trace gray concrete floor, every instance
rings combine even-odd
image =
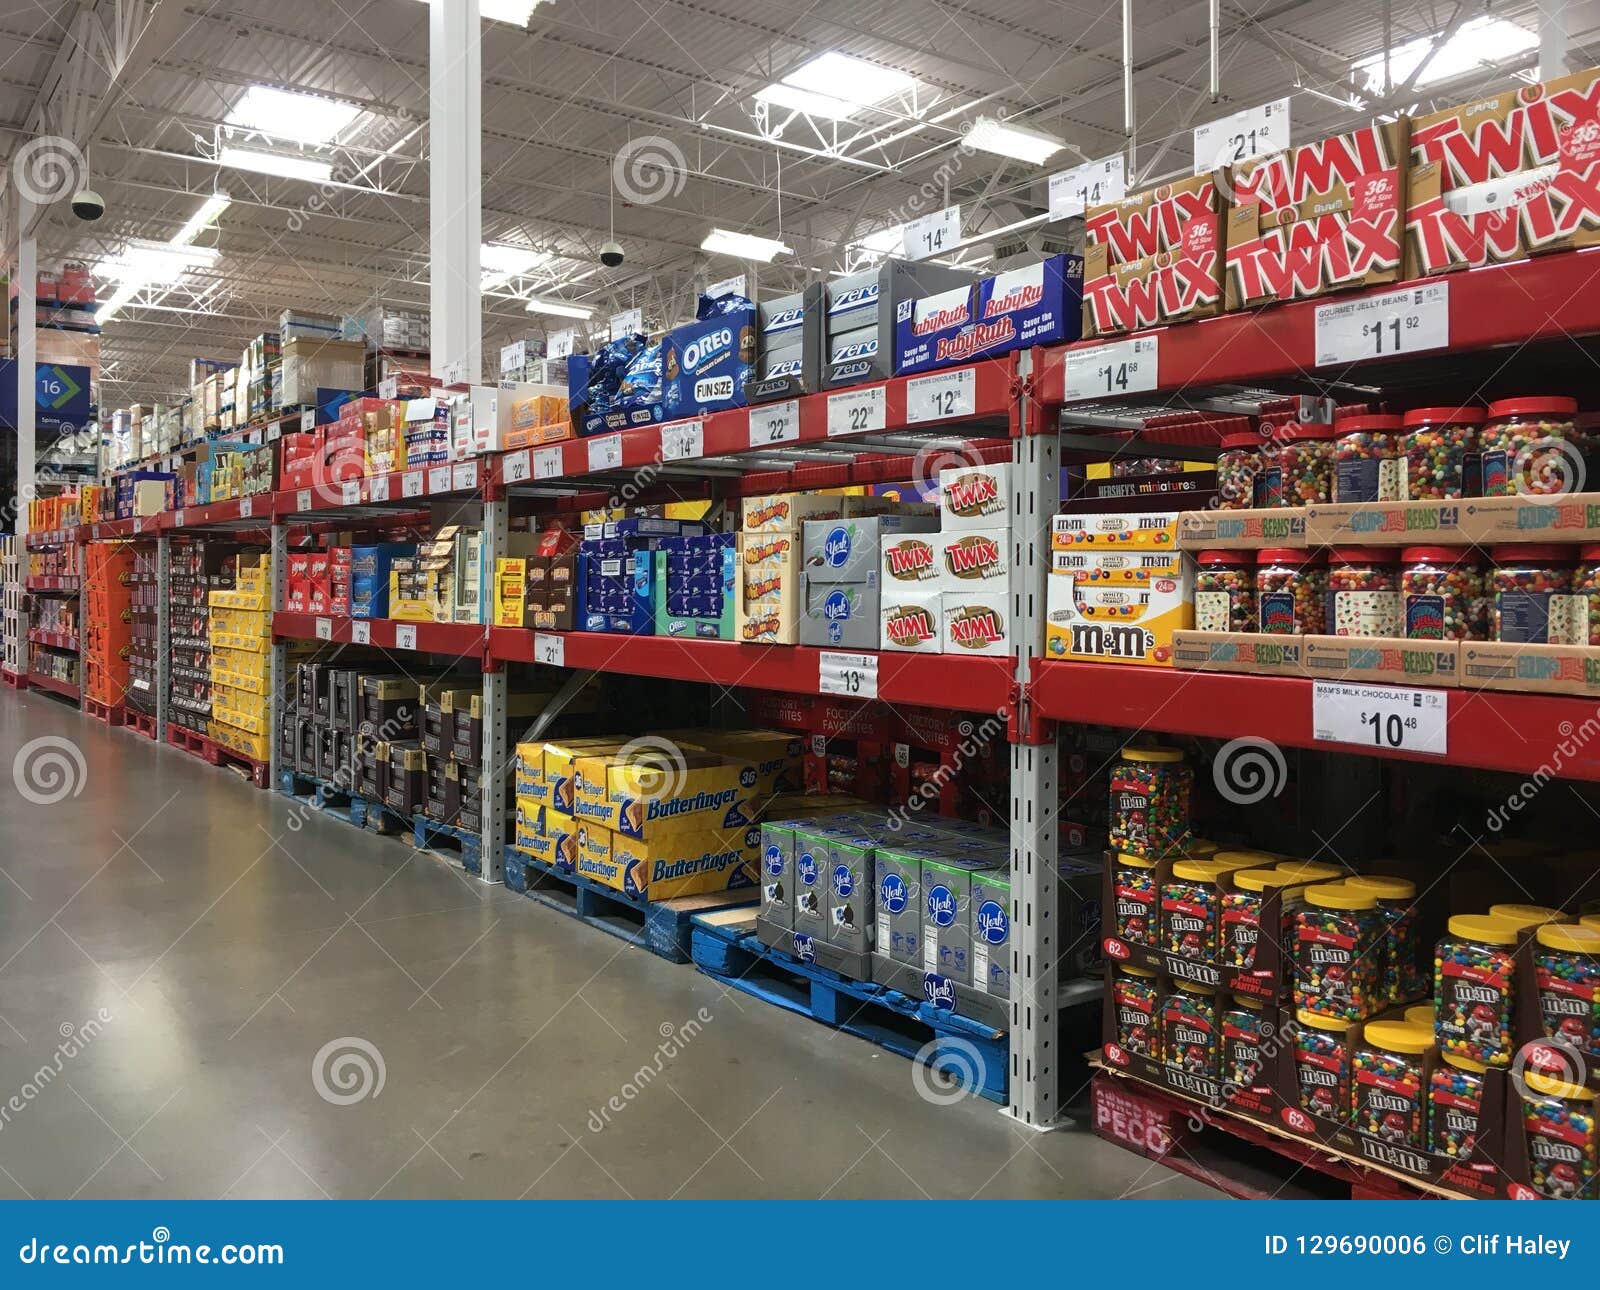
[[[981,1099],[934,1106],[918,1097],[912,1063],[655,958],[501,888],[483,885],[402,843],[313,816],[301,822],[293,803],[179,752],[94,723],[45,696],[2,694],[0,709],[0,1196],[69,1197],[1100,1197],[1216,1194],[1076,1129],[1041,1136],[1016,1127]],[[329,1054],[322,1087],[343,1105],[319,1093],[313,1063],[327,1044],[352,1038],[370,1046],[382,1066],[382,1089]],[[686,1034],[655,1078],[628,1096],[623,1083],[656,1058],[669,1027]],[[47,777],[52,754],[69,777],[65,787]]]

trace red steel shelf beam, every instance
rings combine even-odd
[[[63,696],[76,702],[81,700],[80,687],[44,674],[29,672],[28,677],[29,687]]]
[[[319,640],[344,644],[367,644],[390,650],[413,650],[419,653],[484,658],[488,629],[480,624],[406,622],[384,619],[357,619],[341,616],[279,611],[273,617],[273,635],[287,639]]]

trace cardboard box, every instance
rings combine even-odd
[[[879,649],[879,586],[882,540],[899,535],[934,531],[937,521],[930,517],[898,514],[836,521],[806,521],[803,537],[804,600],[801,608],[800,643],[831,648]]]
[[[746,405],[745,388],[751,377],[756,356],[755,308],[749,305],[672,328],[661,342],[663,405],[666,418],[689,417]]]
[[[978,529],[990,531],[1009,526],[1012,506],[1012,466],[1008,463],[948,467],[939,472],[938,485],[941,531]]]
[[[1459,642],[1460,684],[1463,688],[1581,695],[1600,699],[1600,648],[1587,646],[1486,642]]]
[[[736,550],[737,570],[735,589],[736,639],[749,643],[795,644],[798,631],[797,617],[801,580],[800,534],[786,530],[765,530],[738,533]]]
[[[915,508],[909,508],[893,499],[874,495],[847,495],[835,493],[779,493],[749,496],[742,499],[740,531],[748,533],[764,532],[800,533],[806,521],[846,518],[861,518],[900,511],[916,513]]]
[[[1008,526],[984,529],[959,528],[939,533],[938,548],[940,570],[939,587],[944,592],[970,591],[1004,592],[1008,589],[1011,567],[1010,531]]]
[[[655,634],[686,639],[733,640],[736,614],[738,557],[733,545],[734,535],[708,535],[667,540],[652,554],[655,562],[653,607]],[[650,558],[645,552],[636,558]]]
[[[1181,512],[1177,517],[1177,545],[1186,550],[1219,549],[1251,549],[1266,546],[1284,546],[1297,547],[1317,544],[1307,538],[1308,515],[1319,508],[1263,508],[1230,510],[1214,509]],[[1061,531],[1053,532],[1053,548],[1058,551],[1071,549],[1072,533]],[[1376,539],[1363,537],[1362,542],[1371,542]]]
[[[944,651],[943,596],[938,590],[903,591],[896,587],[886,587],[880,594],[880,649],[887,651],[937,653]]]
[[[659,901],[700,893],[754,888],[761,851],[760,827],[750,826],[741,829],[676,833],[646,840],[613,835],[613,857],[620,872],[618,882],[607,882],[629,895]]]
[[[936,544],[943,537],[914,533],[887,537],[881,542],[882,562],[882,587],[886,595],[938,591],[942,583],[942,568]]]
[[[1307,675],[1304,653],[1305,636],[1247,633],[1221,633],[1181,630],[1173,633],[1172,664],[1179,669],[1235,672],[1303,677]]]
[[[677,756],[638,750],[624,761],[611,754],[581,755],[573,761],[573,815],[579,822],[597,822],[623,837],[649,839],[675,832],[737,829],[755,823],[762,801],[755,763],[682,748]]]
[[[1118,202],[1088,208],[1084,218],[1085,240],[1082,335],[1086,338],[1131,331],[1186,319],[1213,316],[1223,309],[1223,202],[1210,172],[1132,195]]]
[[[1186,556],[1182,558],[1176,576],[1143,577],[1142,571],[1118,572],[1101,571],[1100,577],[1052,571],[1047,580],[1045,653],[1050,657],[1151,666],[1171,665],[1175,633],[1193,628],[1192,568]]]
[[[614,752],[626,746],[629,741],[608,737],[590,737],[547,741],[544,746],[543,767],[544,778],[550,788],[550,803],[552,808],[568,815],[572,815],[575,798],[575,760],[582,755]]]
[[[1052,520],[1052,551],[1067,551],[1081,548],[1127,550],[1169,550],[1176,547],[1180,511],[1157,512],[1058,514]]]
[[[1010,621],[1010,596],[1003,592],[947,592],[941,593],[941,646],[944,653],[968,655],[1008,656],[1016,651],[1016,643]]]

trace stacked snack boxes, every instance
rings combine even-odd
[[[1177,512],[1056,515],[1052,528],[1052,562],[1046,598],[1047,634],[1045,647],[1048,657],[1142,665],[1171,666],[1173,633],[1193,626],[1192,569],[1188,557],[1177,550]]]
[[[740,530],[736,541],[735,639],[755,643],[796,644],[800,598],[802,527],[806,520],[842,518],[846,502],[857,506],[868,500],[829,494],[782,493],[743,498]]]
[[[1080,256],[1063,254],[985,278],[970,287],[959,287],[930,296],[901,301],[896,316],[896,371],[906,374],[1003,355],[1023,347],[1077,340],[1080,328],[1083,261]]]
[[[210,635],[208,598],[208,578],[226,558],[226,545],[178,536],[170,541],[168,579],[168,669],[169,673],[168,722],[204,734],[211,715]]]
[[[735,534],[710,533],[662,539],[654,554],[654,631],[657,635],[694,639],[732,639],[734,634],[736,562]]]
[[[243,553],[238,556],[234,587],[209,592],[210,621],[211,717],[207,731],[214,741],[257,762],[270,758],[269,665],[271,642],[271,580],[270,555]]]
[[[134,558],[132,547],[123,543],[91,543],[86,550],[84,579],[85,615],[83,623],[84,683],[86,698],[118,708],[124,704],[129,684],[132,620],[130,595]]]
[[[1215,315],[1223,309],[1223,200],[1210,173],[1156,187],[1109,204],[1091,207],[1086,211],[1082,335],[1088,337],[1131,331],[1177,321]]]

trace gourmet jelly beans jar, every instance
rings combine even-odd
[[[1476,1145],[1483,1102],[1484,1077],[1487,1069],[1483,1064],[1455,1054],[1445,1053],[1430,1078],[1428,1150],[1460,1160],[1469,1159]]]
[[[1335,548],[1328,557],[1326,628],[1332,635],[1366,637],[1400,637],[1401,629],[1399,580],[1393,552],[1382,548],[1360,547]]]
[[[1477,433],[1485,418],[1482,408],[1415,408],[1403,415],[1403,448],[1407,495],[1412,499],[1451,499],[1477,494],[1477,479],[1467,486],[1466,474],[1469,460],[1476,471]]]
[[[1509,1066],[1512,1053],[1515,961],[1513,955],[1521,931],[1514,921],[1487,915],[1453,915],[1435,951],[1434,976],[1435,1035],[1440,1052],[1466,1057],[1490,1066]]]
[[[1261,633],[1293,635],[1323,634],[1325,630],[1327,575],[1323,553],[1296,548],[1264,548],[1258,552],[1256,577],[1258,628]]]
[[[1294,917],[1301,905],[1299,888],[1309,881],[1294,873],[1267,868],[1238,870],[1231,875],[1232,890],[1221,896],[1221,962],[1228,967],[1250,969],[1255,965],[1257,949],[1263,935],[1276,938],[1281,951],[1287,953],[1293,939]],[[1281,919],[1278,926],[1262,930],[1261,911],[1270,894],[1280,890]]]
[[[1376,875],[1361,875],[1347,879],[1346,886],[1369,893],[1375,898],[1384,923],[1379,950],[1382,967],[1382,995],[1387,1004],[1398,1004],[1426,996],[1430,990],[1424,948],[1414,910],[1416,888],[1414,883],[1406,879]]]
[[[1346,1020],[1300,1010],[1294,1040],[1294,1055],[1300,1108],[1308,1113],[1340,1122],[1347,1122],[1350,1110],[1350,1058],[1347,1032],[1351,1023]]]
[[[1257,481],[1262,468],[1262,439],[1254,430],[1222,435],[1217,463],[1217,487],[1219,507],[1226,509],[1250,508],[1256,504]]]
[[[1261,1077],[1265,1063],[1262,1051],[1263,1042],[1272,1035],[1272,1027],[1267,1018],[1264,1001],[1239,996],[1224,1014],[1222,1020],[1221,1077],[1224,1083],[1236,1089],[1254,1088]]]
[[[1305,907],[1297,912],[1294,954],[1296,1008],[1316,1014],[1352,1022],[1377,1012],[1381,1004],[1378,942],[1381,920],[1374,896],[1341,884],[1322,884],[1305,888]]]
[[[1110,775],[1110,840],[1113,847],[1127,854],[1159,858],[1181,851],[1189,835],[1192,772],[1181,750],[1152,746],[1125,746]]]
[[[1116,1010],[1116,1026],[1119,1045],[1125,1050],[1159,1060],[1160,1027],[1157,1016],[1157,989],[1154,972],[1130,965],[1118,965],[1113,982],[1113,1003]]]
[[[1330,502],[1331,496],[1334,426],[1323,424],[1306,423],[1281,426],[1275,431],[1275,443],[1264,450],[1257,504],[1267,507],[1292,506],[1296,507]]]
[[[1596,1195],[1597,1147],[1594,1091],[1582,1086],[1569,1084],[1540,1073],[1525,1073],[1521,1091],[1523,1124],[1525,1128],[1530,1180],[1534,1189],[1546,1197],[1561,1199],[1594,1199]]]
[[[1252,632],[1256,630],[1256,597],[1254,555],[1250,552],[1212,550],[1199,552],[1194,577],[1195,626],[1197,630],[1221,632]]]
[[[1548,923],[1537,928],[1534,964],[1543,1030],[1547,1037],[1567,1043],[1586,1058],[1600,1058],[1600,967],[1600,930],[1588,926]]]
[[[1162,1042],[1161,1060],[1167,1065],[1199,1077],[1216,1078],[1219,1070],[1220,1054],[1220,1031],[1215,995],[1213,988],[1186,981],[1178,981],[1176,990],[1162,1002]]]
[[[1401,418],[1387,415],[1361,415],[1338,419],[1335,424],[1336,437],[1333,441],[1332,501],[1337,503],[1403,500],[1400,449]]]
[[[1147,946],[1155,946],[1159,927],[1160,901],[1156,877],[1156,860],[1120,852],[1116,858],[1114,871],[1115,921],[1116,936],[1125,942]]]
[[[1228,871],[1212,862],[1198,861],[1179,861],[1172,866],[1170,879],[1162,886],[1161,946],[1167,951],[1185,958],[1214,962],[1217,956],[1221,898],[1220,884]]]
[[[1558,544],[1514,544],[1491,547],[1491,639],[1511,643],[1568,643],[1567,606],[1572,574],[1569,549]]]
[[[1575,431],[1576,400],[1563,397],[1508,399],[1491,403],[1478,437],[1482,496],[1526,495],[1548,495],[1574,491],[1581,476],[1581,451]]]
[[[1435,1046],[1430,1029],[1402,1021],[1376,1021],[1368,1023],[1352,1055],[1352,1124],[1392,1145],[1423,1149],[1426,1137],[1424,1057]]]
[[[1574,573],[1572,586],[1573,634],[1575,644],[1600,645],[1600,544],[1591,543],[1580,547],[1580,561]]]
[[[1454,547],[1420,546],[1401,549],[1401,615],[1405,637],[1420,640],[1484,640],[1488,630],[1488,607],[1483,576],[1470,550]]]

